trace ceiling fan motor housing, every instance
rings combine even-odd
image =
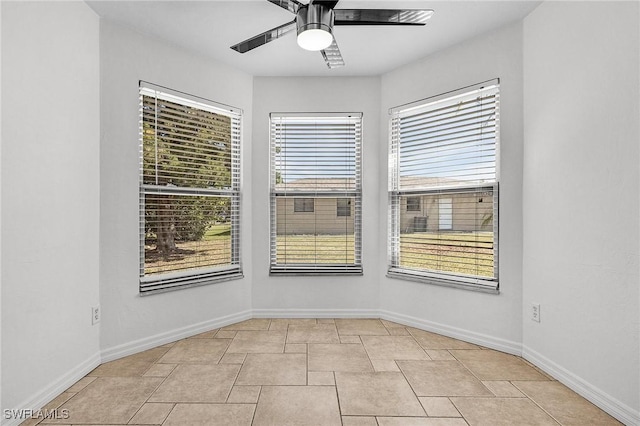
[[[297,29],[297,34],[299,35],[306,30],[315,29],[323,30],[332,35],[332,31],[334,23],[334,11],[320,4],[309,4],[309,5],[301,7],[298,11],[296,19]]]

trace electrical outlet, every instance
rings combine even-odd
[[[531,319],[536,322],[540,322],[540,304],[533,303],[532,306],[531,315]]]
[[[94,325],[100,322],[100,317],[101,315],[100,310],[100,306],[98,305],[92,307],[92,325]]]

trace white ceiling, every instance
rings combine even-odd
[[[338,26],[334,28],[334,34],[345,62],[345,67],[329,70],[319,52],[309,52],[297,47],[295,32],[241,55],[230,49],[232,45],[294,19],[293,14],[265,0],[205,1],[86,1],[102,18],[168,42],[173,45],[200,53],[256,76],[352,76],[379,75],[405,64],[421,59],[442,49],[521,19],[538,5],[541,1],[483,1],[371,0],[365,1],[341,0],[335,9],[370,8],[394,8],[432,9],[436,12],[424,27],[367,26]]]

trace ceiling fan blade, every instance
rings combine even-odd
[[[345,65],[345,63],[341,55],[341,54],[334,37],[334,39],[331,45],[325,49],[321,51],[323,57],[326,63],[328,68],[331,69],[341,67]]]
[[[334,9],[335,17],[335,25],[425,25],[427,21],[433,14],[433,10],[389,9]]]
[[[338,0],[311,0],[311,4],[317,4],[322,5],[329,9],[334,9],[334,8],[338,2]]]
[[[303,6],[301,3],[296,0],[266,0],[278,6],[295,14],[296,14],[301,6]]]
[[[258,35],[241,42],[231,47],[231,49],[235,50],[240,53],[244,53],[270,42],[296,29],[296,21],[294,21],[284,24]]]

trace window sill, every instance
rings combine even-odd
[[[320,267],[311,265],[301,265],[297,266],[287,265],[271,265],[269,272],[269,276],[345,276],[350,275],[363,276],[363,270],[361,265],[337,265]]]
[[[486,281],[483,283],[476,283],[459,280],[452,278],[447,278],[414,271],[402,270],[388,270],[386,275],[388,278],[397,279],[454,288],[471,291],[493,294],[500,294],[498,282],[490,281]]]
[[[222,270],[200,275],[191,275],[169,279],[145,280],[141,279],[140,282],[139,292],[140,296],[146,296],[161,293],[217,283],[232,280],[241,279],[245,276],[240,268],[234,268],[232,269]]]

